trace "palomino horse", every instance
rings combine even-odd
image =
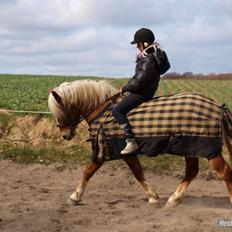
[[[117,92],[112,86],[104,81],[89,81],[85,80],[83,81],[76,81],[68,83],[64,83],[53,89],[49,95],[48,102],[49,109],[56,120],[62,137],[65,139],[71,140],[75,135],[74,131],[80,121],[84,118],[90,126],[94,114],[96,117],[96,110],[99,114],[99,107],[101,108],[108,99],[112,98]],[[181,202],[190,183],[198,173],[199,167],[199,160],[197,156],[195,157],[185,157],[186,167],[184,177],[174,193],[170,196],[166,204],[166,207],[173,207]],[[124,158],[125,161],[138,181],[144,189],[150,203],[157,203],[159,198],[158,194],[151,186],[145,178],[139,159],[135,156],[131,158]],[[101,167],[104,162],[104,159],[96,161],[91,160],[87,166],[84,172],[80,182],[75,191],[70,197],[72,201],[76,204],[80,202],[88,182],[97,170]],[[221,154],[216,154],[215,158],[209,159],[209,163],[218,173],[225,182],[227,187],[231,203],[232,203],[232,170],[226,162]],[[222,137],[224,142],[227,146],[231,161],[232,159],[232,118],[229,109],[226,117],[230,118],[226,121],[221,119],[222,128],[220,131],[220,137]]]

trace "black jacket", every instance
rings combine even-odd
[[[135,75],[131,78],[127,84],[122,88],[122,92],[129,92],[138,94],[143,96],[147,98],[149,98],[153,97],[158,87],[160,76],[156,66],[155,59],[152,53],[150,53],[145,56],[139,57],[136,62],[137,62],[135,71]]]

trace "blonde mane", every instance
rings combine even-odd
[[[78,109],[80,113],[84,116],[92,112],[99,105],[104,102],[112,96],[116,94],[117,90],[105,81],[100,81],[84,80],[82,81],[78,80],[71,82],[64,82],[59,86],[53,89],[60,97],[65,108],[65,112],[61,105],[57,101],[54,97],[52,93],[49,94],[48,101],[48,106],[51,112],[55,118],[61,121],[65,122],[67,120],[66,115],[70,113],[73,108]]]

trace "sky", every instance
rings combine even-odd
[[[188,72],[208,74],[209,73],[221,73],[232,72],[231,60],[232,52],[232,0],[121,0],[0,0],[0,73],[19,74],[64,75],[77,75],[111,77],[129,77],[134,75],[135,59],[138,52],[136,45],[130,44],[136,31],[142,27],[151,29],[154,33],[156,38],[168,55],[171,65],[170,72],[177,72],[181,73]]]

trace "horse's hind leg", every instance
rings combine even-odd
[[[185,176],[184,178],[179,185],[176,190],[169,198],[165,206],[166,207],[174,207],[180,203],[183,199],[185,195],[187,188],[196,175],[198,174],[199,170],[199,160],[198,158],[194,158],[186,157],[185,159],[186,165]]]
[[[227,148],[228,152],[229,153],[227,157],[228,157],[228,163],[231,168],[232,168],[232,140],[229,136],[227,131],[225,129],[223,125],[222,129],[223,127],[223,141],[225,144]]]
[[[223,180],[224,180],[227,187],[231,203],[232,203],[232,171],[230,167],[226,163],[224,159],[220,154],[219,156],[213,159],[209,160],[209,164],[215,169]]]
[[[90,161],[88,165],[86,167],[80,182],[75,191],[70,197],[70,198],[75,205],[79,203],[81,201],[81,197],[83,196],[85,189],[89,180],[102,165],[104,162],[105,161],[100,161],[96,163],[92,161]]]
[[[151,203],[157,203],[159,198],[158,194],[152,188],[150,184],[146,181],[142,167],[138,158],[139,157],[131,157],[133,158],[124,159],[124,160],[127,164],[131,170],[135,177],[142,186],[143,187],[148,198],[148,202]]]

